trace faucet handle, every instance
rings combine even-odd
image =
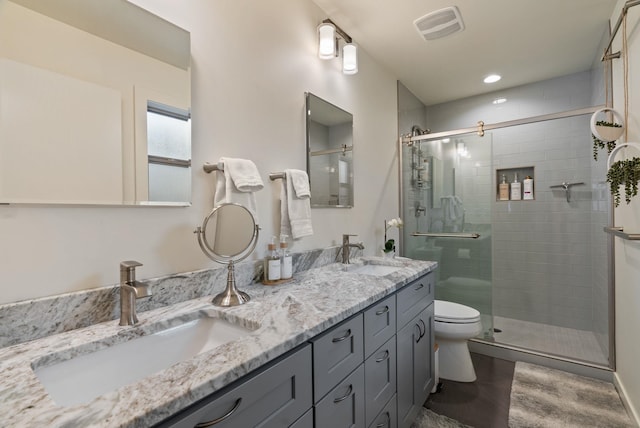
[[[135,267],[143,266],[143,264],[139,262],[131,260],[127,261],[124,261],[120,263],[120,267],[122,270],[127,269],[135,269]]]

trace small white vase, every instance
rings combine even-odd
[[[394,251],[386,252],[385,253],[382,249],[381,254],[382,252],[382,257],[387,258],[395,258],[395,253]]]

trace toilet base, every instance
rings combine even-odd
[[[439,346],[439,378],[460,382],[474,382],[477,378],[466,340],[447,340],[436,336],[436,341]]]

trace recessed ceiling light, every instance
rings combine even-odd
[[[499,104],[503,103],[507,101],[507,99],[502,97],[503,98],[497,98],[492,101],[493,104]]]
[[[484,82],[487,83],[494,83],[500,80],[501,78],[501,76],[496,74],[492,74],[485,77]]]

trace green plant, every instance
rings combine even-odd
[[[640,157],[633,157],[632,159],[628,159],[617,161],[611,165],[607,173],[607,180],[610,184],[610,191],[614,199],[614,206],[619,206],[621,198],[620,190],[620,186],[625,186],[625,200],[628,205],[632,198],[638,194],[638,182],[640,179]]]
[[[395,218],[388,221],[385,220],[385,227],[384,238],[385,242],[383,248],[384,253],[389,253],[395,250],[395,239],[387,239],[387,232],[389,228],[394,227],[400,228],[403,226],[403,222],[401,218]]]
[[[593,144],[593,154],[594,160],[598,161],[598,150],[606,147],[609,155],[616,146],[616,141],[604,141],[599,139],[599,138],[592,134]],[[619,124],[611,122],[603,121],[597,121],[595,126],[604,126],[620,128],[623,126]]]

